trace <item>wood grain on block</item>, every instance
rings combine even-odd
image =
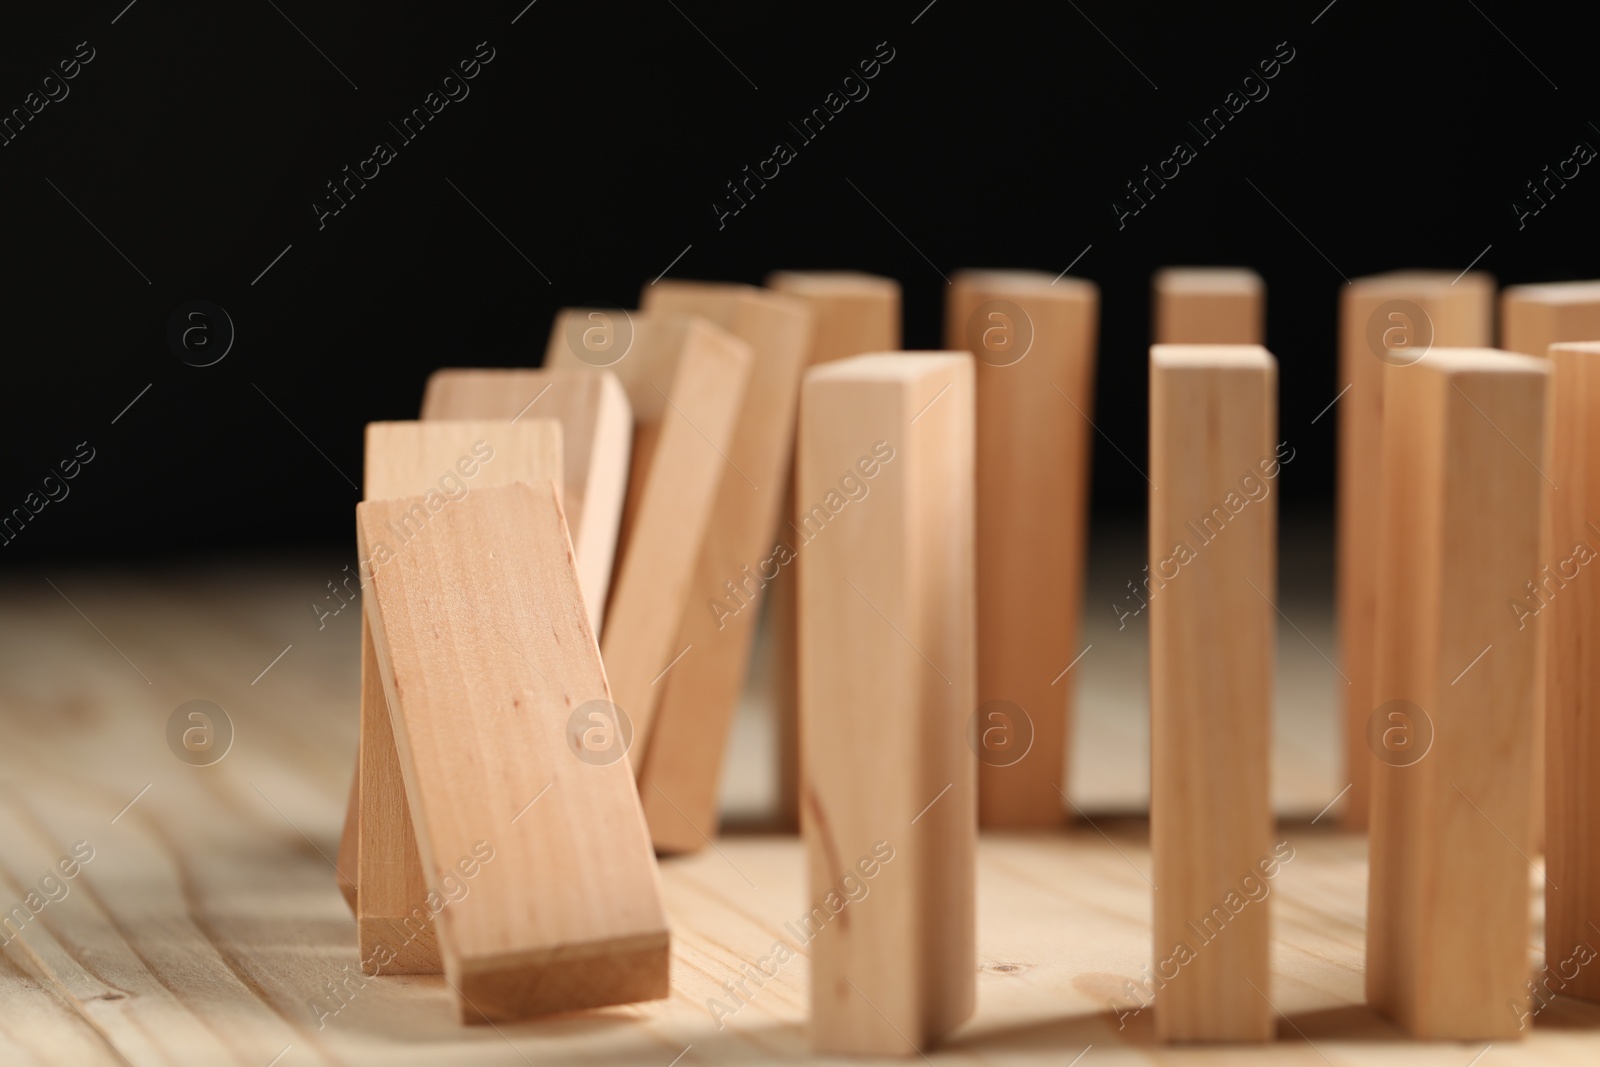
[[[1509,286],[1501,294],[1501,348],[1508,351],[1544,357],[1553,343],[1600,340],[1600,280],[1585,281]]]
[[[424,904],[430,889],[415,839],[393,733],[392,715],[379,672],[366,613],[362,623],[361,738],[358,759],[357,929],[363,968],[368,973],[438,973],[441,965],[435,933]],[[394,547],[423,537],[440,515],[487,487],[525,479],[562,484],[562,429],[555,420],[527,418],[515,423],[499,420],[371,423],[366,430],[364,494],[368,500],[419,497],[422,505],[410,507],[399,519],[386,540]]]
[[[656,848],[663,853],[700,850],[717,831],[719,787],[727,740],[746,675],[765,588],[792,554],[792,537],[779,531],[792,456],[800,377],[812,338],[812,316],[802,300],[748,286],[664,281],[645,288],[641,301],[646,312],[700,314],[748,343],[752,358],[748,387],[726,455],[729,468],[721,482],[674,646],[689,650],[664,678],[652,732],[638,764],[640,795]]]
[[[605,330],[627,330],[627,347],[605,369],[614,372],[627,392],[635,421],[629,481],[602,650],[615,701],[632,721],[631,766],[640,771],[669,673],[686,647],[677,641],[687,609],[703,606],[694,579],[711,529],[720,487],[726,479],[744,482],[729,460],[755,363],[749,344],[707,319],[686,315],[569,309],[556,317],[546,356],[546,367],[591,370],[593,357],[579,340],[601,314]]]
[[[1544,469],[1554,486],[1544,489],[1548,501],[1539,574],[1513,598],[1519,623],[1536,630],[1541,648],[1547,755],[1545,795],[1534,794],[1534,804],[1545,806],[1546,885],[1545,890],[1545,948],[1548,973],[1542,977],[1541,1004],[1547,991],[1600,1002],[1600,970],[1593,963],[1600,937],[1592,923],[1600,923],[1600,780],[1594,772],[1600,763],[1600,654],[1600,579],[1588,567],[1600,554],[1600,535],[1590,516],[1600,517],[1600,342],[1555,344],[1549,350],[1552,379]]]
[[[667,996],[669,939],[655,864],[630,771],[619,746],[611,763],[589,759],[584,708],[599,708],[609,720],[610,694],[580,589],[557,483],[549,480],[481,489],[445,508],[410,543],[396,544],[394,531],[420,498],[368,501],[358,506],[358,530],[371,588],[367,611],[393,719],[416,834],[431,889],[446,899],[436,917],[446,979],[455,989],[461,1021],[501,1020]]]
[[[1276,498],[1267,488],[1276,471],[1277,371],[1275,359],[1261,346],[1155,345],[1150,356],[1150,479],[1151,831],[1156,971],[1164,981],[1155,998],[1155,1033],[1165,1041],[1265,1041],[1274,1036],[1276,1017],[1270,1003],[1269,906],[1264,881],[1274,860],[1269,781],[1275,627]]]
[[[1530,780],[1536,683],[1536,634],[1506,606],[1539,571],[1543,476],[1540,471],[1548,375],[1546,361],[1492,350],[1435,348],[1414,364],[1386,369],[1375,666],[1377,708],[1368,733],[1375,760],[1371,804],[1366,989],[1369,1004],[1419,1039],[1493,1041],[1519,1038],[1527,1026],[1517,1007],[1528,1003]]]
[[[357,879],[359,828],[359,753],[356,770],[352,777],[345,817],[342,827],[336,860],[336,883],[353,915],[357,907],[356,893]]]
[[[1263,280],[1255,271],[1243,268],[1163,268],[1153,277],[1153,336],[1156,344],[1262,344],[1265,339],[1265,292]]]
[[[866,353],[895,351],[901,349],[901,287],[895,279],[854,271],[778,271],[767,276],[766,286],[804,301],[813,314],[812,344],[805,361],[808,367]],[[798,719],[798,587],[792,568],[785,567],[769,585],[766,629],[771,697],[776,724],[778,813],[778,827],[794,831],[799,825],[800,776]],[[804,504],[796,495],[792,463],[785,495],[787,513],[779,530],[791,530]]]
[[[1492,343],[1495,282],[1488,274],[1470,273],[1458,277],[1445,272],[1403,271],[1358,278],[1341,290],[1339,337],[1338,426],[1337,612],[1344,703],[1346,783],[1341,819],[1348,829],[1366,829],[1373,757],[1364,738],[1368,720],[1377,706],[1373,684],[1374,631],[1377,607],[1377,506],[1383,418],[1384,368],[1391,363],[1403,365],[1431,346],[1478,347]]]
[[[614,374],[564,370],[489,370],[449,368],[435,371],[427,382],[421,416],[424,420],[552,418],[561,423],[563,442],[563,503],[577,559],[579,575],[595,634],[602,635],[604,611],[614,566],[615,549],[627,484],[633,419],[627,397]]]
[[[799,549],[801,732],[805,770],[802,821],[808,865],[812,1043],[819,1053],[912,1056],[950,1032],[975,1008],[975,936],[976,761],[967,735],[975,701],[975,600],[973,558],[973,367],[967,353],[869,354],[813,368],[805,379],[797,482],[801,499],[819,502],[805,518],[808,539]],[[871,896],[855,900],[863,878],[872,878]]]
[[[1099,291],[1091,282],[1028,271],[963,271],[954,276],[946,305],[946,346],[976,354],[977,572],[980,705],[986,708],[979,776],[979,813],[984,826],[1044,826],[1064,820],[1075,674],[1066,671],[1082,651],[1078,639],[1086,540]]]

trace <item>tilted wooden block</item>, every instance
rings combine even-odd
[[[386,699],[373,644],[369,617],[364,610],[362,627],[361,724],[358,769],[356,910],[359,950],[366,974],[436,973],[442,968],[436,936],[425,912],[419,920],[415,913],[430,889],[415,839],[392,727],[392,709]],[[497,420],[371,423],[366,432],[364,495],[370,500],[422,496],[423,505],[406,510],[388,541],[421,538],[438,515],[485,488],[525,479],[562,484],[562,430],[555,420],[530,418],[514,423]]]
[[[801,706],[804,778],[802,816],[810,892],[812,1043],[818,1052],[855,1055],[911,1055],[947,1034],[973,1011],[975,996],[976,761],[967,736],[975,698],[973,527],[973,368],[966,353],[867,354],[809,370],[803,392],[797,483],[801,500],[817,504],[803,519],[808,538],[799,546]]]
[[[1270,749],[1275,636],[1276,498],[1269,485],[1276,473],[1277,361],[1260,345],[1155,345],[1150,356],[1150,465],[1151,845],[1154,870],[1154,947],[1161,984],[1155,998],[1156,1035],[1166,1041],[1266,1041],[1273,1037],[1276,1019],[1270,998],[1269,898],[1256,890],[1274,859],[1270,797]]]
[[[1378,703],[1373,681],[1374,628],[1376,623],[1378,506],[1385,366],[1411,362],[1431,347],[1479,347],[1491,344],[1495,289],[1494,278],[1481,272],[1456,276],[1445,272],[1401,271],[1358,278],[1340,291],[1338,422],[1337,614],[1344,685],[1346,791],[1341,819],[1348,829],[1367,828],[1373,757],[1366,740],[1367,723]]]
[[[1543,476],[1536,465],[1542,451],[1548,377],[1546,361],[1492,350],[1435,348],[1411,366],[1389,366],[1385,375],[1375,672],[1377,709],[1368,732],[1375,761],[1370,820],[1366,992],[1370,1005],[1421,1039],[1495,1041],[1517,1038],[1525,1026],[1517,1007],[1527,1002],[1530,881],[1529,847],[1536,641],[1507,607],[1508,599],[1538,575]]]
[[[1509,286],[1501,294],[1501,349],[1542,357],[1547,355],[1550,345],[1561,342],[1588,341],[1600,338],[1600,280]]]
[[[986,709],[979,774],[979,815],[984,826],[1047,826],[1064,821],[1074,675],[1065,671],[1081,653],[1078,641],[1086,538],[1099,290],[1090,282],[1029,271],[962,271],[953,278],[946,306],[945,345],[976,354],[977,561],[979,701]]]
[[[812,335],[811,314],[800,300],[747,286],[665,281],[646,287],[641,300],[646,312],[701,314],[748,343],[752,357],[749,385],[726,456],[729,468],[721,482],[674,647],[689,650],[665,677],[648,746],[637,760],[641,798],[657,851],[682,852],[703,849],[718,827],[718,790],[727,738],[746,675],[765,586],[781,569],[790,551],[779,545],[779,525],[791,461],[800,376]]]
[[[412,540],[397,545],[393,532],[417,499],[368,501],[358,506],[358,531],[371,591],[366,607],[393,722],[416,834],[430,888],[447,899],[436,918],[446,980],[455,991],[461,1020],[501,1020],[668,996],[669,938],[655,864],[630,771],[617,738],[609,742],[610,762],[595,757],[589,731],[618,726],[579,584],[557,484],[547,481],[480,489],[442,509]]]
[[[1153,336],[1156,344],[1262,344],[1265,339],[1265,290],[1263,281],[1255,271],[1242,268],[1162,268],[1153,278]]]

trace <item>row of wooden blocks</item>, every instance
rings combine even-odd
[[[976,965],[973,877],[977,827],[1061,824],[1081,585],[1099,295],[1091,283],[1019,271],[958,274],[947,302],[947,353],[899,353],[899,287],[870,275],[779,273],[765,287],[663,282],[645,288],[640,312],[580,308],[557,316],[541,371],[440,370],[429,382],[420,422],[371,425],[358,527],[364,599],[361,750],[339,865],[368,973],[445,973],[465,1019],[504,1019],[667,995],[668,939],[653,856],[703,848],[717,832],[717,782],[763,599],[770,597],[787,809],[806,837],[814,1044],[827,1052],[909,1054],[943,1037],[972,1011]],[[1345,290],[1341,347],[1341,628],[1354,734],[1350,814],[1373,810],[1371,1000],[1421,1036],[1513,1036],[1525,972],[1530,848],[1537,650],[1568,650],[1546,673],[1570,704],[1561,765],[1552,758],[1551,864],[1584,854],[1597,820],[1573,775],[1596,745],[1581,725],[1595,607],[1570,595],[1569,630],[1508,635],[1504,597],[1541,578],[1539,535],[1564,539],[1583,509],[1586,406],[1547,404],[1545,363],[1487,350],[1493,285],[1485,278],[1403,274],[1358,280]],[[1150,399],[1152,796],[1158,1032],[1170,1040],[1261,1040],[1271,1035],[1267,905],[1252,892],[1276,873],[1268,774],[1275,593],[1276,363],[1263,347],[1264,287],[1249,271],[1187,270],[1158,275]],[[1600,336],[1600,285],[1507,289],[1503,346]],[[1379,702],[1426,708],[1432,746],[1422,761],[1378,760],[1365,732]],[[1600,346],[1559,347],[1555,374],[1582,377]],[[1572,872],[1574,915],[1596,899],[1600,869]],[[1481,639],[1490,657],[1440,684],[1460,648]],[[998,701],[1028,728],[1021,753],[1015,720],[996,730],[978,712]],[[1572,473],[1566,513],[1544,489],[1555,469]],[[1464,922],[1481,933],[1464,943],[1446,934]]]

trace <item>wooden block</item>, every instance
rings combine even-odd
[[[1600,778],[1600,725],[1594,712],[1600,705],[1600,578],[1585,568],[1596,560],[1600,537],[1591,518],[1600,512],[1600,342],[1554,344],[1549,351],[1552,378],[1544,470],[1555,487],[1546,487],[1547,508],[1539,573],[1514,599],[1522,641],[1535,634],[1540,642],[1546,729],[1547,774],[1543,798],[1535,791],[1534,804],[1546,808],[1545,950],[1548,975],[1539,994],[1541,1005],[1551,991],[1600,1002],[1600,970],[1592,962],[1600,936],[1591,923],[1600,922]]]
[[[1538,571],[1543,479],[1534,462],[1541,456],[1548,377],[1546,361],[1491,350],[1434,348],[1413,365],[1388,367],[1385,381],[1375,671],[1377,710],[1371,818],[1366,987],[1369,1004],[1421,1040],[1515,1040],[1524,1030],[1516,1007],[1527,1003],[1530,884],[1529,840],[1536,643],[1506,605]]]
[[[1554,343],[1600,339],[1600,280],[1509,286],[1501,294],[1501,349],[1543,357]]]
[[[802,828],[808,861],[812,1042],[817,1052],[850,1055],[911,1055],[938,1040],[971,1015],[977,966],[975,936],[976,763],[967,735],[976,695],[973,480],[973,367],[966,353],[868,354],[814,368],[805,377],[797,477],[800,497],[823,508],[799,553],[801,708],[804,777]],[[870,895],[838,907],[857,892],[870,877]]]
[[[613,570],[617,537],[627,482],[633,418],[626,394],[615,374],[554,370],[484,370],[449,368],[435,371],[427,382],[421,416],[424,420],[554,418],[561,424],[563,440],[563,504],[577,558],[579,576],[595,634],[602,635],[604,611]]]
[[[1153,277],[1153,338],[1159,344],[1263,344],[1265,339],[1265,284],[1255,271],[1242,268],[1163,268]]]
[[[897,280],[852,271],[778,271],[766,277],[767,287],[804,301],[813,315],[812,344],[805,363],[809,367],[865,353],[895,351],[901,348],[901,289]],[[798,588],[792,569],[785,567],[769,585],[766,633],[778,756],[778,828],[794,831],[799,827],[800,763],[798,680]],[[779,530],[792,532],[802,504],[796,495],[792,463],[784,498],[789,512]]]
[[[728,479],[744,482],[728,461],[754,366],[750,345],[710,321],[686,315],[633,313],[625,318],[629,347],[606,369],[615,372],[628,395],[635,421],[630,474],[602,651],[615,702],[632,721],[632,766],[637,774],[648,749],[657,706],[666,687],[661,683],[685,648],[677,640],[687,607],[698,603],[698,587],[691,585],[708,538],[720,486]],[[546,367],[595,370],[577,341],[596,314],[614,317],[623,313],[570,308],[556,317],[546,355]]]
[[[365,973],[438,973],[441,965],[437,941],[426,911],[419,918],[415,910],[426,901],[430,889],[414,835],[391,723],[392,709],[385,697],[369,621],[364,611],[362,631],[361,736],[358,764],[357,933]],[[425,495],[424,507],[409,512],[391,542],[406,534],[419,539],[439,517],[483,489],[524,479],[562,481],[562,430],[555,420],[529,418],[513,423],[497,420],[371,423],[366,430],[364,494],[369,501]]]
[[[420,498],[366,501],[357,508],[358,535],[372,590],[366,606],[393,723],[416,835],[431,890],[453,899],[436,916],[446,981],[455,989],[461,1021],[501,1020],[668,996],[669,939],[656,870],[631,775],[620,751],[611,763],[586,759],[584,708],[607,708],[610,694],[582,596],[561,506],[561,491],[554,479],[479,489],[444,508],[408,543],[396,545],[394,532]]]
[[[962,271],[953,278],[946,306],[946,346],[976,354],[977,567],[980,705],[987,706],[979,773],[979,813],[983,826],[1050,826],[1065,817],[1074,675],[1062,673],[1080,654],[1078,635],[1086,539],[1099,290],[1091,282],[1027,271]]]
[[[666,281],[645,287],[641,300],[645,312],[702,315],[748,343],[752,357],[749,384],[726,455],[728,469],[722,479],[673,648],[687,651],[662,681],[653,729],[638,761],[640,795],[658,852],[686,852],[704,848],[718,827],[718,790],[727,738],[744,684],[765,587],[793,552],[779,546],[778,530],[791,461],[801,370],[811,345],[811,314],[800,300],[748,286]]]
[[[336,858],[336,883],[353,915],[356,911],[357,905],[356,891],[357,879],[359,823],[358,809],[359,799],[359,753],[356,770],[352,778],[349,797]]]
[[[1377,706],[1373,684],[1374,625],[1376,620],[1377,508],[1382,433],[1384,367],[1390,363],[1405,363],[1430,346],[1481,347],[1491,341],[1495,283],[1489,274],[1471,273],[1458,277],[1444,272],[1406,271],[1358,278],[1341,290],[1338,425],[1337,613],[1343,676],[1346,780],[1349,784],[1341,818],[1348,829],[1366,829],[1373,757],[1366,739],[1367,722]]]
[[[1264,878],[1275,872],[1270,801],[1270,749],[1275,632],[1276,500],[1269,483],[1276,476],[1277,366],[1260,345],[1155,345],[1150,356],[1150,467],[1151,833],[1156,971],[1164,981],[1155,1000],[1155,1031],[1162,1041],[1267,1041],[1275,1034],[1276,1015],[1270,1004],[1269,907]]]

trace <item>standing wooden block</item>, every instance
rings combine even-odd
[[[1546,857],[1545,942],[1549,991],[1600,1002],[1600,969],[1593,964],[1594,948],[1600,939],[1591,923],[1600,922],[1600,778],[1594,774],[1600,760],[1600,577],[1584,569],[1600,555],[1600,537],[1590,517],[1600,513],[1600,342],[1553,344],[1549,351],[1552,379],[1544,469],[1556,488],[1545,487],[1548,504],[1539,574],[1515,598],[1521,640],[1537,635],[1541,648],[1545,700],[1547,773],[1545,797],[1533,796],[1536,807],[1544,800]]]
[[[1486,349],[1433,349],[1413,365],[1386,370],[1375,670],[1379,736],[1404,742],[1380,744],[1373,750],[1394,753],[1374,767],[1371,817],[1366,989],[1369,1004],[1420,1039],[1491,1041],[1516,1038],[1524,1027],[1516,1007],[1527,1002],[1530,883],[1529,838],[1536,645],[1507,603],[1538,571],[1543,479],[1535,463],[1542,451],[1548,377],[1546,361]]]
[[[742,480],[728,460],[754,365],[749,345],[706,319],[682,315],[569,309],[556,317],[546,354],[546,367],[598,371],[580,341],[587,329],[627,330],[626,348],[606,369],[615,372],[629,398],[635,422],[630,473],[602,651],[616,703],[632,721],[632,764],[636,774],[642,766],[666,676],[685,647],[676,641],[687,608],[697,602],[698,588],[691,584],[710,532],[719,489],[725,479]]]
[[[1600,280],[1509,286],[1501,293],[1501,349],[1542,357],[1547,355],[1550,345],[1562,342],[1593,340],[1600,337]]]
[[[976,847],[975,761],[966,736],[975,695],[973,528],[973,368],[966,353],[868,354],[814,368],[805,376],[797,483],[801,499],[819,502],[808,541],[799,549],[801,710],[804,776],[802,816],[810,885],[812,1042],[818,1052],[851,1055],[912,1055],[948,1033],[974,1010],[976,965],[974,882]],[[870,895],[838,907],[857,891],[870,878]]]
[[[806,363],[808,367],[866,353],[896,351],[901,348],[901,287],[895,279],[851,271],[778,271],[767,276],[766,286],[804,301],[812,312],[814,330]],[[799,828],[800,764],[798,673],[798,587],[792,570],[786,567],[767,589],[768,607],[767,634],[778,760],[778,827],[790,830]],[[795,523],[803,506],[796,493],[792,468],[784,498],[788,512],[779,528],[781,535],[797,535]]]
[[[726,455],[728,466],[720,485],[674,648],[689,650],[664,679],[653,730],[639,762],[639,789],[654,843],[661,853],[702,849],[717,830],[719,785],[727,738],[744,683],[765,586],[781,569],[788,554],[778,546],[778,528],[790,470],[800,378],[812,337],[811,314],[801,300],[747,286],[664,281],[646,287],[641,300],[646,312],[701,314],[747,342],[753,355],[749,384]]]
[[[1273,860],[1270,796],[1270,747],[1275,636],[1276,498],[1265,490],[1276,471],[1277,361],[1261,346],[1155,345],[1150,358],[1150,481],[1151,827],[1156,971],[1165,982],[1156,997],[1155,1031],[1164,1041],[1266,1041],[1276,1030],[1270,990],[1268,900],[1252,892]]]
[[[1050,826],[1063,821],[1070,763],[1071,711],[1075,676],[1064,673],[1082,651],[1078,636],[1086,540],[1099,290],[1090,282],[1027,271],[963,271],[953,278],[946,307],[945,344],[976,355],[977,573],[980,704],[986,707],[979,775],[979,813],[983,826]]]
[[[1358,278],[1341,290],[1338,426],[1337,612],[1344,686],[1345,749],[1347,782],[1342,819],[1348,829],[1366,829],[1374,758],[1366,737],[1367,724],[1379,702],[1373,686],[1374,632],[1377,608],[1377,509],[1384,403],[1384,367],[1408,363],[1430,347],[1479,347],[1491,344],[1495,283],[1489,274],[1471,273],[1458,277],[1442,272],[1406,271]]]
[[[426,910],[417,915],[430,890],[414,834],[391,720],[392,710],[384,692],[367,612],[362,624],[361,724],[358,766],[356,913],[360,954],[366,974],[438,973],[441,965],[437,939]],[[386,540],[392,547],[421,539],[440,515],[485,488],[525,479],[562,484],[562,430],[555,420],[529,418],[516,423],[494,420],[371,423],[366,430],[364,494],[369,501],[424,496],[424,504],[407,511]]]
[[[1156,344],[1261,344],[1265,341],[1265,294],[1263,281],[1255,271],[1241,268],[1165,268],[1154,275],[1153,335]]]
[[[665,997],[668,992],[669,936],[655,867],[631,775],[619,749],[613,762],[597,761],[585,737],[595,708],[614,725],[606,680],[580,589],[556,483],[547,481],[481,489],[441,510],[411,542],[396,546],[393,532],[419,500],[371,500],[358,506],[358,533],[372,592],[367,608],[385,691],[389,698],[414,826],[430,888],[450,899],[436,917],[446,979],[457,993],[461,1021],[497,1020]]]

